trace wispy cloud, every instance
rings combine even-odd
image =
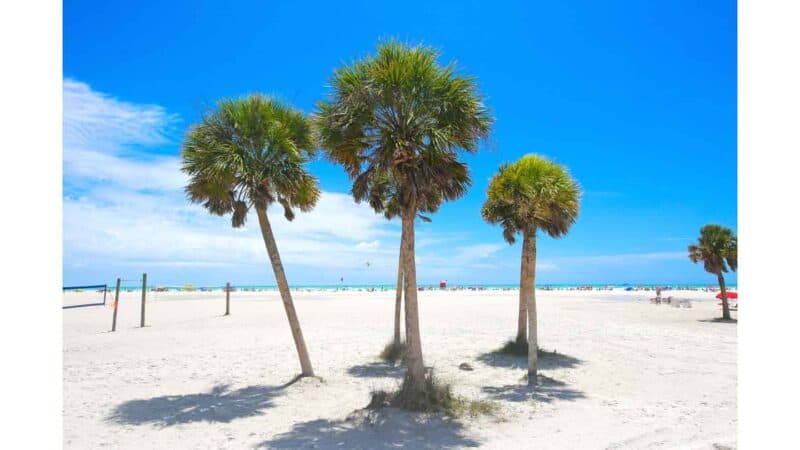
[[[607,265],[620,264],[627,264],[634,263],[638,261],[658,261],[677,260],[686,258],[686,252],[648,252],[644,253],[633,253],[621,254],[576,256],[552,258],[546,262],[557,266],[571,264],[603,264]]]
[[[85,83],[66,78],[63,82],[63,133],[65,145],[74,146],[100,147],[94,151],[115,152],[127,145],[153,146],[167,143],[170,128],[176,125],[179,119],[177,115],[168,113],[163,107],[156,105],[144,105],[121,101],[110,96],[93,90]]]

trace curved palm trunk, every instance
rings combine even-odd
[[[527,266],[528,259],[525,256],[525,252],[529,245],[529,236],[526,234],[523,238],[521,263],[520,272],[519,308],[518,315],[518,328],[516,338],[518,345],[527,341],[527,298],[524,294],[525,290],[524,282]]]
[[[403,266],[405,278],[405,296],[407,363],[406,381],[412,389],[419,391],[424,390],[424,368],[421,345],[417,297],[417,284],[416,279],[414,222],[416,215],[415,208],[410,208],[404,212],[402,220],[402,248]]]
[[[528,243],[523,250],[523,258],[526,272],[523,279],[525,301],[527,306],[528,332],[528,385],[535,385],[537,381],[538,348],[537,317],[535,291],[536,240],[536,235],[535,231],[525,231]]]
[[[401,343],[401,333],[400,329],[401,311],[404,278],[403,263],[403,242],[401,236],[401,242],[399,254],[398,269],[394,318],[394,345],[398,347]]]
[[[721,292],[722,301],[723,317],[724,320],[729,320],[731,319],[730,315],[729,304],[728,304],[726,288],[724,278],[720,271],[717,275],[720,288]]]
[[[302,376],[314,376],[313,370],[300,325],[294,306],[282,263],[280,257],[275,239],[264,207],[255,206],[262,234],[271,263],[282,300],[289,323],[301,366]]]

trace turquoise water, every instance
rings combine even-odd
[[[595,289],[607,287],[622,289],[629,287],[654,288],[659,286],[674,289],[686,288],[699,289],[709,287],[717,289],[717,285],[711,284],[678,284],[674,283],[662,284],[652,283],[654,284],[537,284],[537,289],[551,288],[557,290],[566,290],[590,286]],[[339,285],[291,285],[292,290],[339,291],[344,290],[357,291],[361,290],[392,291],[396,288],[394,284],[361,284],[354,285],[343,284]],[[490,290],[513,289],[519,288],[518,284],[448,284],[447,288],[462,287],[478,287]],[[231,287],[238,290],[273,291],[278,290],[276,285],[238,285],[232,284]],[[223,291],[225,286],[202,286],[193,284],[193,291]],[[157,287],[162,287],[172,291],[182,291],[184,286],[154,285],[148,285],[148,289],[153,289]],[[120,288],[127,291],[141,290],[141,284],[137,285],[124,285]],[[419,287],[439,289],[437,284],[418,284]],[[728,289],[736,290],[736,284],[727,286]],[[109,288],[113,289],[114,283],[109,283]]]

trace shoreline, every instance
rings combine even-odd
[[[626,291],[645,292],[654,291],[658,286],[664,291],[682,291],[719,292],[719,287],[711,284],[686,284],[682,283],[662,284],[544,284],[535,286],[537,291]],[[395,284],[365,284],[361,285],[302,285],[290,286],[290,291],[321,292],[358,291],[378,292],[395,291]],[[499,291],[519,290],[519,284],[452,284],[443,289],[433,284],[418,284],[418,291],[462,291],[466,290]],[[148,292],[225,292],[225,286],[195,286],[190,283],[183,286],[161,285],[148,285]],[[279,290],[276,285],[239,285],[231,284],[231,292],[241,291],[250,292],[270,292]],[[63,293],[86,292],[102,292],[102,289],[65,289]],[[141,291],[141,286],[121,285],[119,290],[127,292]],[[737,284],[730,284],[725,286],[729,290],[737,290]],[[114,290],[114,283],[107,285],[110,292]]]

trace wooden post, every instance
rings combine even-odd
[[[103,303],[104,307],[106,305],[107,289],[107,283],[104,287],[104,296]]]
[[[119,298],[119,295],[121,279],[118,277],[116,284],[115,298],[113,306],[112,332],[116,331],[117,314]]]
[[[230,304],[230,284],[229,281],[226,285],[226,309],[225,316],[231,315],[230,314],[229,306]]]
[[[145,327],[145,310],[146,294],[147,284],[146,282],[147,278],[147,274],[143,272],[143,278],[141,304],[141,314],[140,327]]]

